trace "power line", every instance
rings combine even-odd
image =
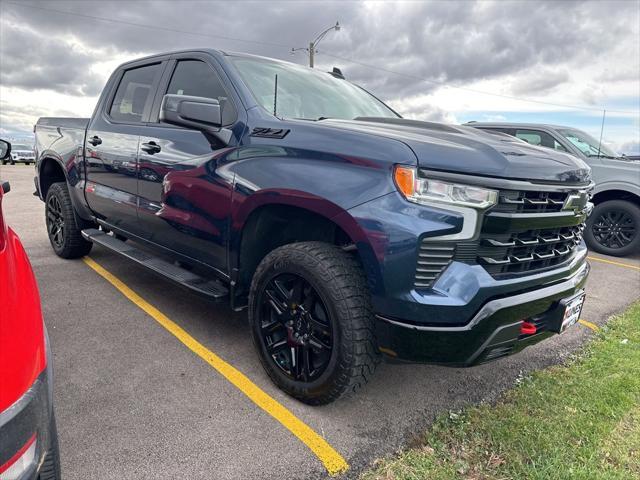
[[[27,4],[11,2],[4,2],[7,4],[61,14],[102,21],[121,24],[136,27],[155,30],[159,30],[190,35],[195,36],[213,38],[246,43],[271,46],[290,49],[289,45],[275,43],[262,41],[243,39],[219,35],[195,32],[154,25],[133,22],[79,13]]]
[[[319,54],[366,67],[372,69],[382,71],[387,73],[405,77],[443,87],[458,89],[474,93],[504,98],[514,100],[533,103],[566,108],[594,111],[602,112],[605,108],[581,106],[556,103],[519,97],[473,89],[471,88],[458,86],[421,77],[405,73],[398,72],[381,67],[376,66],[341,56],[324,52],[318,52]],[[639,114],[640,112],[609,109],[605,109],[609,112],[632,114]]]
[[[231,41],[290,49],[290,45],[269,42],[236,38],[227,36],[195,32],[154,25],[133,22],[85,14],[21,3],[11,2],[4,2],[7,4],[72,16],[148,29],[165,31],[195,36],[219,39]],[[581,106],[556,103],[490,92],[453,85],[405,73],[398,72],[330,53],[318,52],[323,55],[376,70],[420,81],[447,88],[452,88],[479,94],[519,101],[557,107],[600,112],[606,108]],[[610,112],[636,115],[640,112],[609,109],[605,109]]]

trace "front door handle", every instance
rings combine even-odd
[[[143,143],[140,148],[140,149],[145,152],[151,155],[152,155],[161,151],[161,147],[155,142],[153,141],[149,141],[151,142]]]
[[[94,146],[100,145],[102,142],[102,141],[99,136],[94,135],[94,136],[87,140],[87,144],[88,143]]]

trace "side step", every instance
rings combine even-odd
[[[120,254],[129,259],[195,292],[215,301],[219,301],[228,297],[229,291],[220,281],[204,278],[188,270],[177,266],[138,248],[119,240],[103,231],[96,229],[84,229],[81,233],[85,239]]]

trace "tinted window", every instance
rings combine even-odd
[[[156,64],[128,70],[125,72],[121,80],[112,103],[109,114],[115,121],[132,122],[141,122],[145,106],[152,96],[152,88],[153,82],[159,71],[160,64]]]
[[[514,135],[532,145],[546,147],[565,152],[568,151],[549,134],[543,131],[531,130],[518,129]]]
[[[224,89],[215,71],[208,65],[202,61],[194,60],[184,60],[178,62],[168,87],[167,94],[172,94],[194,96],[216,99],[220,102],[222,109],[222,119],[224,125],[228,125],[234,122],[236,115],[235,110]]]

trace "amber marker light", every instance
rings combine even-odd
[[[415,169],[409,167],[399,166],[395,166],[394,176],[395,182],[397,187],[400,191],[405,197],[410,198],[414,195],[415,191]]]

